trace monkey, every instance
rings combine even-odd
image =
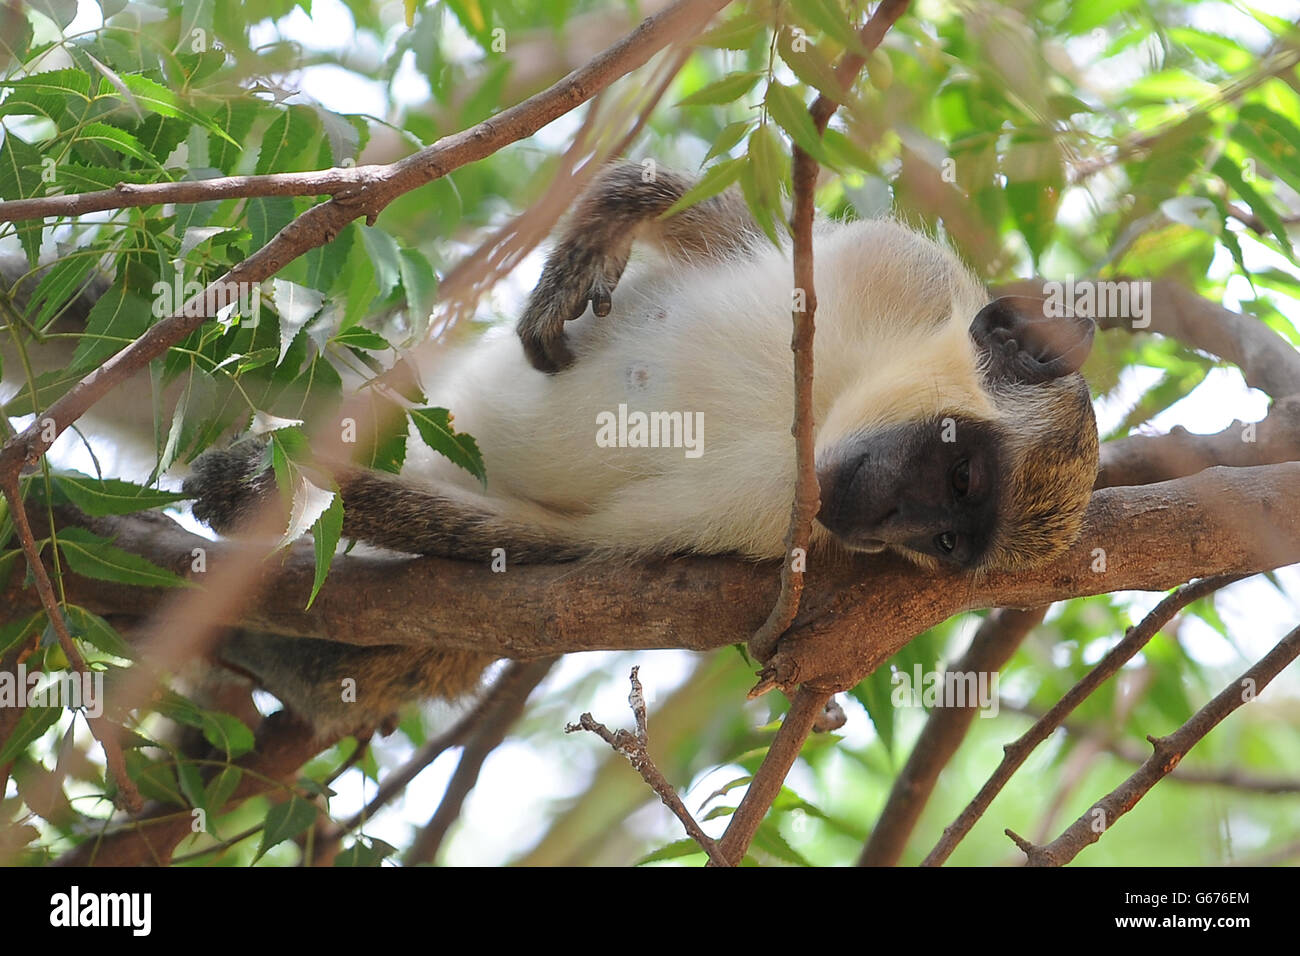
[[[548,256],[512,336],[486,337],[435,384],[429,399],[454,410],[457,428],[475,437],[484,456],[487,486],[433,452],[412,449],[399,477],[345,466],[334,472],[343,502],[345,537],[398,552],[485,561],[500,548],[510,561],[525,563],[727,553],[753,560],[781,559],[795,481],[791,309],[797,305],[788,245],[768,242],[735,188],[664,217],[692,185],[691,177],[624,161],[605,167],[582,197]],[[1052,560],[1077,540],[1098,468],[1098,436],[1088,386],[1079,372],[1095,333],[1089,318],[1047,318],[1038,300],[991,296],[949,248],[893,219],[819,223],[813,236],[816,295],[813,396],[815,465],[821,500],[810,543],[816,553],[894,551],[927,570],[1025,570]],[[221,660],[251,675],[320,726],[374,725],[411,698],[471,693],[490,657],[243,634],[226,641]],[[248,441],[198,457],[184,486],[196,516],[218,532],[230,532],[275,486],[257,445]],[[340,674],[355,676],[363,703],[332,704],[330,681]],[[628,266],[636,242],[656,248],[658,259]]]

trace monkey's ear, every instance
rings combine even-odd
[[[977,346],[989,356],[988,376],[994,379],[1030,384],[1040,384],[1077,372],[1090,352],[1095,332],[1095,323],[1089,318],[1072,316],[1052,317],[1044,314],[1044,300],[1022,296],[1005,296],[988,303],[974,318],[969,333]]]

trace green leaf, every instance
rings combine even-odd
[[[398,262],[400,280],[406,300],[412,340],[422,341],[428,328],[430,316],[437,298],[438,279],[426,257],[414,249],[402,248],[399,253]]]
[[[427,445],[486,484],[486,475],[481,453],[472,437],[463,433],[457,433],[452,426],[452,416],[446,408],[429,407],[408,410],[408,416]]]
[[[24,707],[8,737],[0,748],[0,766],[7,764],[23,753],[27,746],[44,734],[59,719],[64,709],[56,707]]]
[[[818,47],[804,39],[800,45],[804,48],[796,50],[790,31],[783,30],[778,38],[778,50],[781,57],[800,81],[838,103],[849,105],[855,98],[851,91],[845,89],[838,78],[830,61]]]
[[[192,761],[185,760],[178,763],[177,770],[181,792],[191,807],[204,807],[205,795],[200,768]]]
[[[61,259],[45,272],[32,293],[28,308],[38,309],[32,324],[43,329],[48,321],[74,298],[85,287],[96,264],[96,255],[76,254]]]
[[[1300,130],[1285,117],[1259,104],[1250,104],[1241,108],[1238,122],[1231,132],[1231,137],[1247,149],[1250,155],[1267,166],[1284,182],[1294,190],[1300,191]]]
[[[1237,165],[1225,156],[1220,156],[1211,170],[1227,183],[1260,219],[1278,241],[1281,248],[1295,262],[1294,249],[1282,219],[1274,208],[1243,177]]]
[[[240,720],[235,716],[221,712],[209,711],[197,712],[197,724],[201,729],[206,740],[214,747],[223,750],[229,759],[235,759],[252,750],[255,745],[255,737],[252,731]]]
[[[745,13],[724,22],[700,35],[696,41],[697,45],[722,49],[745,50],[751,47],[766,28],[766,23],[760,18],[751,13]]]
[[[784,862],[806,867],[813,866],[810,862],[791,846],[781,834],[777,825],[771,818],[764,820],[755,833],[754,840],[754,846]]]
[[[107,621],[92,612],[75,605],[67,605],[63,610],[72,636],[88,643],[104,652],[126,660],[134,660],[137,656],[134,650]]]
[[[802,98],[791,89],[777,82],[771,82],[768,87],[766,103],[769,114],[791,137],[798,146],[821,162],[826,162],[828,158],[816,126]]]
[[[113,284],[95,303],[88,316],[85,332],[78,340],[70,368],[75,372],[98,366],[104,360],[127,346],[149,328],[153,318],[151,304],[128,287],[128,283],[120,281]]]
[[[64,559],[73,572],[84,577],[146,587],[181,587],[190,586],[189,582],[170,571],[160,567],[140,556],[115,547],[106,540],[82,528],[66,528],[58,533],[58,544]]]
[[[811,24],[848,50],[858,53],[865,52],[861,40],[839,4],[832,0],[793,0],[794,11],[806,22]]]
[[[318,815],[318,807],[294,794],[287,802],[276,804],[267,814],[261,844],[254,860],[260,859],[269,850],[280,843],[293,838],[304,832],[314,824]]]
[[[234,793],[238,786],[242,777],[242,770],[235,766],[225,766],[211,779],[207,785],[201,805],[212,814],[220,813],[225,804]]]
[[[669,217],[682,210],[722,192],[738,179],[744,166],[743,158],[724,160],[709,168],[697,183],[660,215],[661,219]]]
[[[393,855],[397,852],[396,848],[382,840],[372,837],[368,842],[359,839],[336,855],[333,865],[337,867],[379,867],[386,858]]]
[[[35,612],[29,616],[11,621],[0,628],[0,656],[9,653],[13,648],[27,640],[33,635],[41,633],[47,624],[46,612],[42,610]]]
[[[41,152],[10,132],[6,132],[0,144],[0,199],[9,200],[36,197],[44,191],[41,180]],[[29,262],[34,265],[38,262],[41,242],[42,220],[36,219],[18,226],[19,238]]]
[[[309,148],[319,133],[318,125],[311,110],[301,106],[290,106],[279,113],[264,133],[255,171],[259,175],[282,172],[304,171],[311,164],[303,163]]]
[[[136,785],[141,795],[149,799],[180,806],[189,806],[181,793],[173,767],[168,763],[150,760],[139,748],[126,751],[125,759],[128,776]]]
[[[382,351],[394,348],[385,338],[377,333],[362,327],[354,327],[344,331],[333,337],[334,343],[350,347],[372,351]]]
[[[162,172],[162,166],[134,135],[124,130],[97,121],[83,126],[73,142],[77,144],[93,143],[130,158],[137,159]]]
[[[328,507],[321,513],[312,526],[315,560],[315,570],[312,588],[306,608],[310,608],[326,578],[340,538],[343,524],[344,508],[341,497],[336,493]]]
[[[252,198],[246,206],[246,220],[251,234],[250,249],[254,251],[261,248],[295,217],[293,201],[287,197],[272,196]]]
[[[728,125],[718,134],[703,161],[705,163],[712,159],[726,154],[743,139],[753,123],[749,121],[740,121]]]
[[[52,486],[82,511],[92,516],[122,515],[156,508],[187,499],[184,494],[149,488],[116,478],[99,479],[74,472],[63,472],[52,475]]]
[[[697,854],[701,854],[705,852],[700,845],[690,838],[686,838],[671,843],[648,854],[635,861],[634,866],[639,866],[648,863],[671,859],[676,859]]]
[[[747,71],[730,74],[709,84],[678,101],[677,106],[719,105],[734,102],[751,89],[763,73],[759,71]]]
[[[880,666],[854,688],[851,693],[865,708],[878,736],[881,740],[887,752],[892,755],[893,750],[895,726],[895,711],[892,699],[893,675],[887,661]]]
[[[83,70],[72,68],[65,68],[41,72],[14,79],[10,78],[0,79],[0,88],[37,91],[48,94],[67,95],[89,102],[89,95],[91,76]]]
[[[220,125],[182,101],[174,91],[141,74],[124,74],[120,79],[140,107],[161,116],[182,119],[192,125],[198,125],[237,146],[238,144]]]

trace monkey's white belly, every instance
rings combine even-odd
[[[473,435],[484,453],[489,496],[524,520],[550,525],[600,548],[727,551],[769,556],[781,554],[794,484],[790,263],[785,251],[769,248],[754,258],[716,266],[631,268],[614,292],[612,314],[600,320],[588,313],[566,327],[576,362],[555,376],[533,370],[514,335],[492,335],[440,376],[430,400],[453,410],[457,429]],[[872,382],[885,389],[894,375],[927,375],[920,358],[936,351],[920,345],[938,335],[953,335],[962,356],[969,352],[964,326],[944,322],[958,296],[975,302],[984,294],[949,253],[895,223],[875,222],[836,227],[817,241],[819,299],[814,409],[818,426],[830,423],[837,437],[875,422],[855,414],[856,405],[884,405],[886,415],[916,413],[874,399]],[[414,442],[403,475],[415,481],[452,481],[469,491],[482,492],[473,477]],[[657,424],[654,443],[636,425],[639,415]],[[886,249],[864,273],[864,248]]]

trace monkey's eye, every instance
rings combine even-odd
[[[955,495],[959,498],[964,497],[970,490],[970,464],[969,459],[963,458],[954,465],[951,475],[951,482]]]
[[[934,540],[935,546],[942,552],[946,554],[951,554],[955,549],[957,542],[957,535],[951,531],[946,531],[936,536]]]

